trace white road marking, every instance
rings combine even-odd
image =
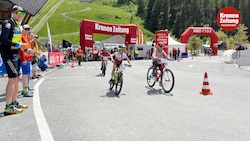
[[[48,125],[45,117],[42,110],[40,102],[39,92],[39,88],[40,84],[44,81],[44,78],[40,79],[39,80],[35,85],[34,87],[35,91],[33,99],[33,109],[35,116],[36,120],[39,130],[41,138],[42,141],[54,141],[54,139],[51,133],[50,129]]]
[[[188,67],[190,68],[194,65],[190,65]]]

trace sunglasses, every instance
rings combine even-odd
[[[21,11],[17,11],[16,14],[23,17],[25,16],[25,12]]]

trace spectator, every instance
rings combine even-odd
[[[134,52],[135,58],[136,61],[138,58],[139,52],[138,48],[137,49],[136,48]]]
[[[36,53],[31,49],[31,45],[30,43],[33,39],[34,38],[34,34],[30,32],[30,27],[28,25],[24,25],[23,27],[22,34],[22,42],[27,44],[27,50],[19,50],[19,54],[22,62],[21,65],[23,75],[22,76],[22,83],[23,87],[22,94],[24,97],[33,97],[33,95],[31,91],[29,91],[29,79],[31,71],[31,63],[33,59],[33,53]]]
[[[181,54],[180,53],[180,49],[178,47],[177,52],[177,57],[179,58]]]
[[[78,64],[80,67],[81,65],[81,63],[83,55],[83,49],[82,51],[81,46],[79,46],[76,52],[77,52]]]
[[[177,58],[177,52],[176,48],[173,48],[173,54],[172,52],[173,58],[173,60],[176,60]]]
[[[88,61],[90,56],[90,50],[88,49],[85,53],[85,57],[86,61]]]
[[[40,58],[39,69],[40,67],[41,71],[45,71],[47,68],[46,60],[47,62],[47,60],[45,55],[44,55]]]
[[[133,48],[134,47],[130,47],[130,60],[135,60],[135,52]]]
[[[11,18],[3,22],[2,27],[2,29],[0,37],[2,56],[3,61],[4,61],[7,73],[9,78],[6,87],[6,106],[4,110],[4,115],[6,115],[17,114],[22,113],[25,108],[28,108],[28,105],[23,105],[18,102],[17,101],[17,97],[19,85],[20,73],[20,64],[21,62],[20,57],[18,54],[18,50],[20,49],[25,50],[26,48],[26,44],[21,42],[21,29],[19,28],[20,24],[20,23],[23,19],[25,15],[25,13],[22,7],[15,5],[12,9],[11,14]]]
[[[38,77],[42,75],[37,74],[37,69],[40,56],[40,51],[38,45],[38,37],[39,39],[38,35],[35,35],[34,41],[33,39],[31,43],[31,47],[35,52],[34,56],[33,54],[32,69],[32,76],[31,78],[33,79],[38,78],[40,78]]]

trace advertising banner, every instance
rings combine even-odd
[[[54,66],[58,65],[63,64],[64,56],[63,52],[49,52],[49,64],[50,66]]]
[[[168,53],[168,30],[160,30],[156,31],[156,35],[155,39],[156,37],[155,41],[157,45],[159,42],[162,42],[165,46],[163,50],[164,50],[167,55]]]
[[[240,24],[241,16],[240,17],[240,13],[237,8],[231,7],[224,7],[226,8],[222,8],[217,14],[217,22],[220,28],[222,28],[224,30],[231,31],[237,29],[237,28]]]
[[[93,39],[93,33],[105,34],[114,35],[125,35],[125,44],[126,46],[130,44],[136,44],[137,40],[137,26],[133,24],[112,24],[99,22],[85,19],[86,20],[82,20],[80,24],[80,45],[82,48],[84,52],[85,52],[87,48],[89,48],[93,49],[94,40]]]

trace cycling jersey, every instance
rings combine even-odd
[[[103,61],[103,57],[109,57],[110,55],[111,54],[107,51],[103,51],[98,54],[101,56],[101,60]]]
[[[19,46],[21,42],[21,31],[16,21],[11,18],[11,19],[5,21],[2,25],[2,31],[0,37],[0,44],[1,52],[4,52],[0,55],[2,55],[2,59],[3,59],[6,65],[6,70],[9,78],[15,78],[19,76],[20,74],[20,65],[21,63],[19,53],[18,55]]]
[[[160,51],[160,50],[155,49],[152,55],[153,59],[153,62],[156,61],[159,63],[160,63],[160,58],[167,58],[168,57],[164,50]]]
[[[6,58],[12,58],[12,54],[18,54],[19,47],[16,47],[16,45],[21,43],[21,31],[17,23],[11,17],[11,19],[4,21],[2,25],[2,30],[0,38],[1,47],[0,47],[2,52],[4,52],[3,56]]]
[[[118,50],[118,52],[115,52],[114,55],[114,61],[120,63],[122,63],[123,60],[127,59],[127,55],[124,53],[121,54]]]

